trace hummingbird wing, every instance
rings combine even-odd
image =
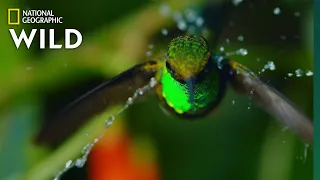
[[[276,90],[263,82],[257,77],[254,73],[244,66],[234,61],[229,61],[229,65],[231,70],[231,83],[234,89],[238,92],[244,94],[250,95],[254,99],[256,103],[263,107],[265,109],[272,115],[307,142],[312,143],[313,139],[313,125],[311,121],[289,100]]]
[[[55,117],[50,121],[44,125],[36,137],[36,143],[40,144],[44,144],[52,146],[56,146],[64,140],[85,122],[94,116],[100,113],[110,106],[114,105],[117,103],[124,103],[139,88],[149,83],[150,79],[155,76],[158,69],[161,64],[157,61],[148,61],[137,65],[120,74],[108,81],[101,84],[85,94],[67,106]]]

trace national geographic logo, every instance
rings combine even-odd
[[[21,21],[24,24],[60,24],[64,23],[62,21],[63,17],[56,16],[54,15],[52,10],[22,10],[22,11],[18,8],[9,8],[8,11],[8,25],[19,25]]]
[[[55,33],[55,29],[32,29],[28,36],[25,29],[13,28],[9,28],[9,32],[16,47],[18,50],[24,40],[27,49],[29,49],[33,41],[36,34],[39,33],[39,49],[47,49],[45,48],[53,49],[73,49],[77,48],[81,45],[82,41],[82,33],[75,29],[64,29],[65,33],[65,37],[64,46],[56,43]],[[8,8],[8,25],[20,25],[20,23],[25,24],[62,24],[62,17],[56,16],[54,15],[52,10],[21,10],[18,8]],[[48,39],[50,43],[46,44],[46,39]],[[75,42],[71,42],[71,39],[75,40]],[[72,38],[72,36],[76,38]]]
[[[19,25],[20,23],[20,9],[16,8],[11,8],[13,9],[8,9],[8,25]]]

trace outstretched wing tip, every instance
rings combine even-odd
[[[313,125],[309,119],[288,99],[276,90],[267,84],[261,81],[257,75],[243,65],[235,61],[230,60],[228,64],[231,72],[230,81],[234,89],[238,92],[244,93],[253,97],[257,104],[258,104],[278,120],[282,122],[286,126],[287,126],[298,135],[307,142],[312,143],[313,141]]]

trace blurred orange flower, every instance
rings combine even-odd
[[[117,124],[117,127],[113,126],[109,129],[110,131],[96,144],[91,153],[89,159],[89,179],[92,180],[160,180],[159,175],[158,166],[153,155],[155,153],[148,148],[144,148],[142,153],[140,150],[136,151],[133,149],[142,147],[137,147],[138,144],[128,134],[125,130],[124,126]]]

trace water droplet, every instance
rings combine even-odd
[[[149,44],[148,47],[149,49],[153,49],[154,47],[154,45],[153,44]]]
[[[227,37],[226,42],[227,43],[228,43],[229,45],[230,41]]]
[[[293,76],[293,73],[288,73],[288,76],[291,77]]]
[[[185,13],[186,15],[186,20],[189,22],[194,22],[196,19],[196,15],[195,11],[188,9],[187,9]]]
[[[167,36],[168,34],[168,30],[166,29],[162,29],[161,31],[162,35]]]
[[[77,159],[75,162],[75,166],[79,168],[83,167],[83,166],[85,162],[81,159]]]
[[[285,40],[287,39],[287,37],[283,35],[282,36],[281,34],[280,39]]]
[[[268,61],[266,65],[264,65],[264,69],[275,70],[276,68],[276,67],[273,61]]]
[[[300,12],[295,12],[294,15],[296,17],[300,17],[301,13],[300,15]]]
[[[115,118],[115,117],[116,116],[112,115],[105,121],[106,124],[106,128],[110,127],[112,124]]]
[[[168,16],[170,13],[170,6],[166,4],[164,4],[160,6],[160,14],[163,16]]]
[[[67,161],[67,162],[65,166],[65,168],[69,168],[72,163],[72,160],[71,160]]]
[[[152,51],[147,51],[146,54],[146,56],[150,57],[152,55]]]
[[[195,21],[196,26],[201,27],[204,23],[204,19],[201,17],[197,17],[196,22]]]
[[[86,153],[88,150],[90,145],[88,143],[87,145],[83,147],[82,152],[82,154]]]
[[[139,95],[143,95],[144,93],[142,89],[138,89],[137,91]]]
[[[179,12],[174,12],[172,18],[173,16],[173,19],[177,22],[182,20],[183,18],[182,19],[182,14]]]
[[[308,154],[308,149],[310,145],[309,144],[305,144],[304,148],[303,159],[303,163],[305,163],[307,159],[307,154],[308,156],[307,152]]]
[[[178,21],[177,25],[178,29],[183,30],[181,31],[185,31],[187,27],[187,25],[185,21],[183,20],[179,20],[181,21]]]
[[[222,45],[220,48],[220,51],[224,51],[224,47]]]
[[[127,100],[127,104],[131,105],[133,102],[132,96],[131,98],[130,96]]]
[[[301,77],[303,73],[304,72],[300,69],[296,69],[298,70],[295,70],[295,73],[296,77]]]
[[[238,52],[235,53],[242,55],[242,56],[246,56],[248,53],[249,52],[245,49],[242,48],[236,51]]]
[[[232,103],[233,107],[235,105],[235,101],[233,99]]]
[[[244,39],[245,38],[241,35],[240,34],[237,38],[238,41],[243,41]]]
[[[150,81],[149,86],[150,84],[151,89],[152,88],[156,85],[157,82],[155,78],[151,78]]]
[[[235,6],[239,5],[243,0],[234,0],[232,1]]]
[[[276,7],[273,12],[275,15],[279,15],[281,12],[280,8],[278,7]]]
[[[306,76],[313,76],[313,72],[309,70],[306,71]]]
[[[224,58],[225,57],[219,56],[217,60],[218,68],[221,69],[223,68],[223,66],[222,62]]]

